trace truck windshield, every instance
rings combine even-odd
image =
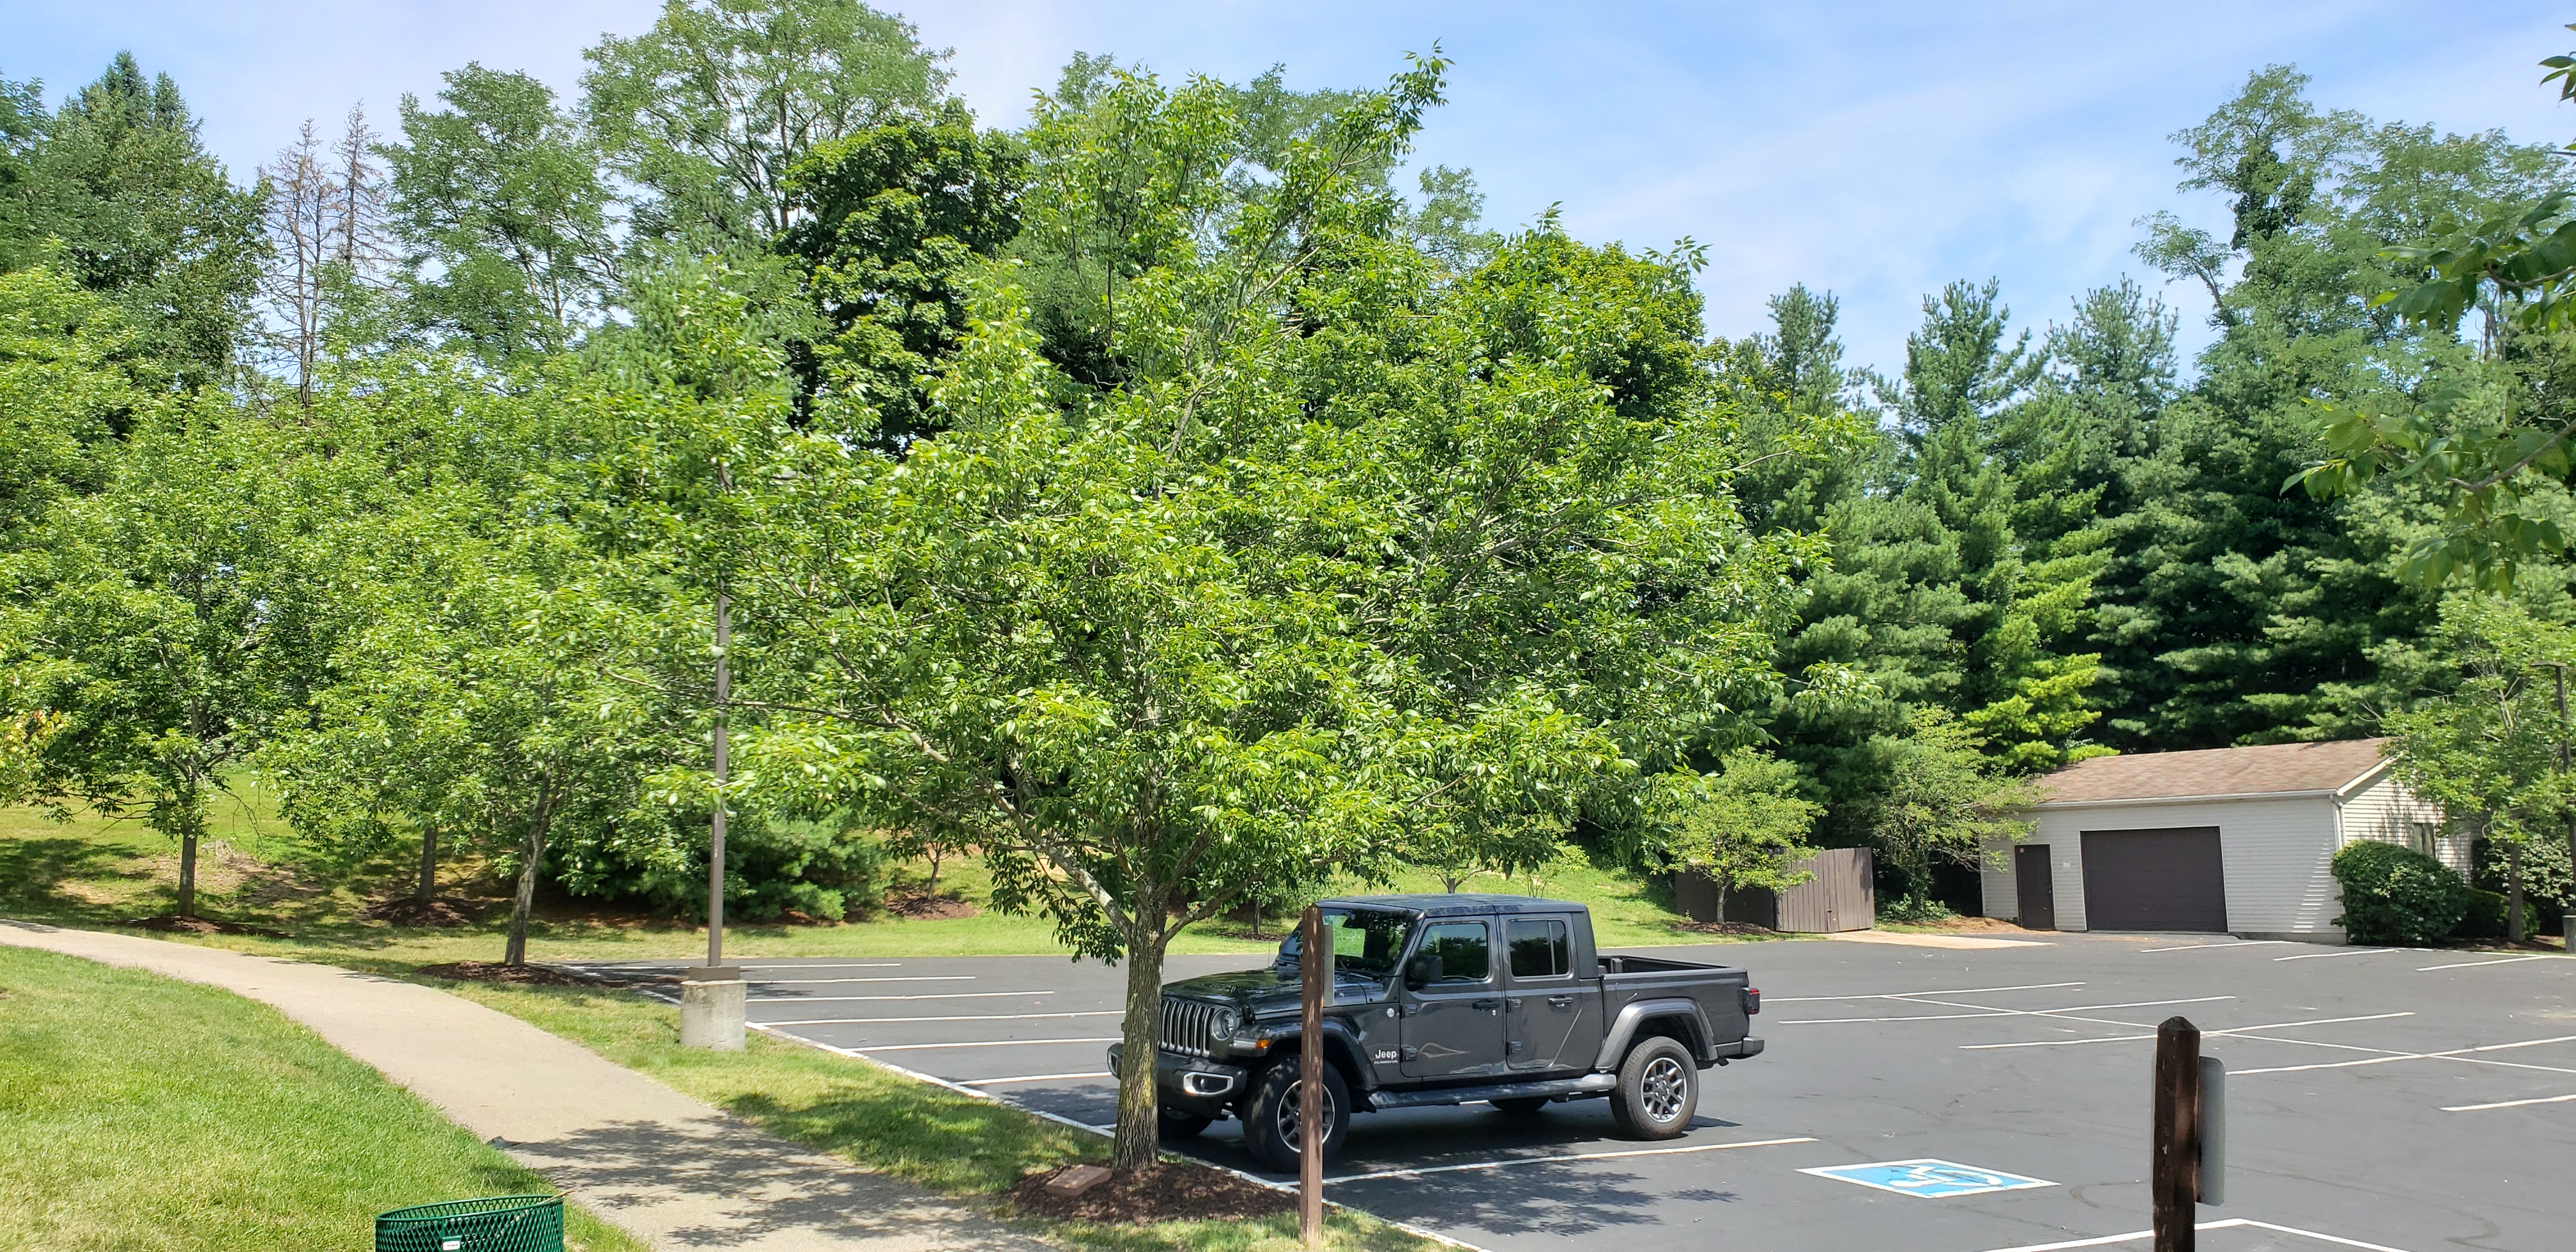
[[[1392,975],[1409,938],[1415,919],[1411,914],[1375,909],[1325,908],[1323,917],[1332,941],[1336,969],[1364,977],[1383,978]],[[1285,967],[1299,964],[1302,936],[1294,932],[1279,946],[1279,965]]]

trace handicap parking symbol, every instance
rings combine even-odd
[[[1882,1190],[1928,1198],[1942,1198],[2057,1185],[2046,1181],[1934,1159],[1911,1160],[1804,1169],[1799,1172],[1850,1182]]]

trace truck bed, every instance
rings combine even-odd
[[[1703,1030],[1702,1061],[1712,1059],[1718,1051],[1750,1035],[1750,976],[1743,968],[1636,955],[1603,955],[1599,957],[1605,1021],[1616,1021],[1622,1009],[1640,1000],[1688,1000],[1695,1004]]]

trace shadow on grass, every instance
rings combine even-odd
[[[0,841],[0,909],[41,920],[104,921],[131,909],[133,905],[105,905],[63,893],[64,884],[111,879],[139,879],[147,877],[124,868],[128,857],[122,848],[77,838],[17,838]]]

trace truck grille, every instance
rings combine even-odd
[[[1211,1034],[1220,1007],[1208,1003],[1171,997],[1163,999],[1162,1046],[1164,1050],[1199,1057],[1212,1057]]]

